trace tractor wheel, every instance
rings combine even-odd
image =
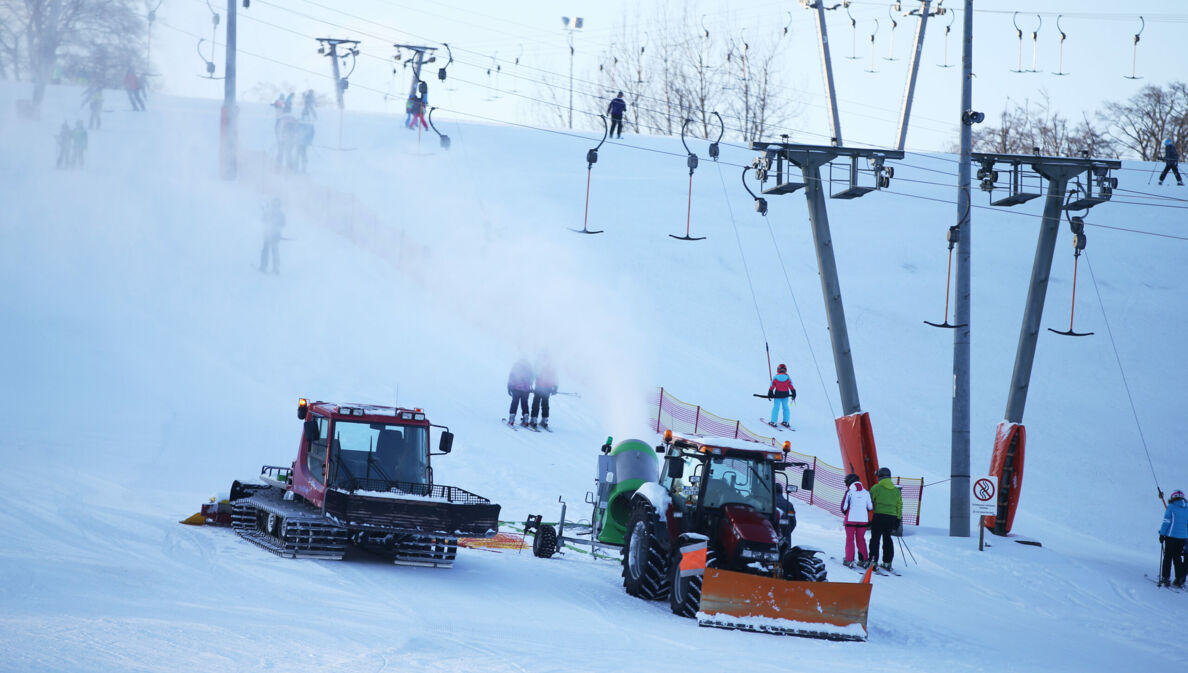
[[[648,600],[662,600],[669,595],[669,584],[667,556],[659,538],[660,533],[658,516],[651,505],[641,502],[634,505],[630,517],[625,542],[621,552],[623,585],[628,594]]]
[[[542,524],[538,528],[535,534],[532,547],[534,556],[541,558],[550,558],[558,551],[558,542],[556,530],[552,525]]]
[[[783,560],[784,578],[791,581],[822,582],[827,581],[827,572],[824,562],[816,556],[816,552],[809,552],[793,549],[785,554]]]
[[[669,579],[671,587],[669,595],[670,606],[672,613],[679,616],[692,618],[699,611],[704,574],[698,574],[684,577],[680,576],[680,559],[678,551],[670,565]],[[707,550],[706,561],[706,568],[716,567],[716,559],[713,547],[709,546]]]

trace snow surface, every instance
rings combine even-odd
[[[1187,660],[1184,598],[1151,584],[1158,560],[1156,478],[1166,492],[1188,483],[1185,334],[1188,330],[1184,191],[1146,186],[1150,164],[1127,164],[1116,201],[1093,209],[1078,281],[1077,328],[1097,335],[1074,340],[1042,331],[1025,415],[1030,449],[1015,532],[1044,546],[947,536],[952,333],[922,325],[942,318],[947,227],[955,221],[953,157],[912,154],[898,163],[891,190],[828,204],[859,388],[875,429],[881,462],[897,474],[925,477],[922,526],[909,529],[895,558],[903,577],[874,578],[867,643],[839,643],[705,628],[622,592],[617,563],[572,552],[546,562],[524,552],[462,549],[452,570],[397,567],[361,552],[341,562],[280,559],[220,528],[178,525],[212,495],[296,454],[298,397],[420,407],[457,434],[452,455],[434,459],[436,479],[498,501],[504,520],[557,516],[563,496],[571,519],[583,518],[604,438],[658,440],[646,427],[647,399],[658,385],[716,414],[746,420],[768,413],[765,340],[796,381],[794,449],[838,461],[834,419],[840,409],[806,210],[800,194],[772,199],[770,216],[759,218],[737,178],[754,153],[724,145],[721,164],[703,160],[693,180],[692,244],[667,237],[684,233],[688,179],[679,139],[633,137],[604,145],[591,175],[590,224],[606,234],[580,237],[589,139],[519,128],[436,121],[454,142],[449,152],[401,128],[398,119],[347,113],[343,151],[330,150],[337,120],[320,122],[307,176],[280,176],[269,167],[272,119],[265,107],[243,108],[240,180],[224,183],[216,174],[218,103],[156,97],[144,113],[128,112],[116,90],[82,171],[54,170],[54,134],[62,120],[80,117],[77,88],[50,88],[42,122],[17,121],[13,104],[28,88],[1,84],[0,99],[0,344],[0,402],[9,421],[0,438],[0,671],[601,671],[750,670],[1015,671],[1164,670]],[[1042,205],[1038,201],[1011,209],[974,209],[972,466],[985,473],[1006,398]],[[553,397],[552,434],[501,428],[508,366],[544,349],[558,362],[564,396]],[[257,273],[261,204],[278,195],[288,217],[279,275]],[[1069,234],[1062,229],[1043,325],[1064,329],[1072,282]],[[796,541],[841,554],[844,537],[838,518],[801,505]],[[831,576],[849,582],[855,575],[830,560]]]

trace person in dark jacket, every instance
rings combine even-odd
[[[1188,565],[1184,557],[1185,545],[1188,540],[1188,504],[1182,491],[1176,490],[1171,494],[1159,533],[1159,537],[1163,550],[1159,586],[1169,585],[1169,575],[1174,561],[1176,579],[1170,585],[1179,588],[1184,588]]]
[[[775,427],[779,413],[782,409],[783,421],[779,424],[786,428],[790,427],[789,422],[790,411],[788,401],[796,399],[796,392],[793,384],[787,373],[786,365],[781,363],[777,368],[777,374],[773,379],[769,387],[768,398],[773,400],[773,405],[769,425]]]
[[[530,364],[525,358],[520,358],[513,366],[509,374],[507,387],[508,393],[512,398],[507,420],[509,425],[515,425],[515,420],[517,405],[521,410],[522,416],[521,425],[527,426],[529,421],[529,415],[528,397],[535,377]]]
[[[1165,163],[1165,167],[1160,175],[1158,183],[1161,186],[1169,171],[1175,174],[1177,185],[1183,186],[1182,178],[1178,169],[1179,157],[1178,153],[1171,139],[1165,139],[1163,147],[1164,151],[1163,159]]]
[[[869,559],[873,563],[878,562],[880,547],[882,545],[882,568],[889,570],[895,554],[891,535],[900,527],[902,519],[902,495],[891,479],[891,471],[884,466],[877,471],[878,482],[871,487],[869,491],[873,505],[873,515],[870,525]]]
[[[540,415],[540,427],[548,429],[549,419],[549,397],[557,392],[557,378],[555,368],[550,358],[546,355],[539,358],[533,390],[533,397],[531,407],[531,418],[529,423],[530,427],[537,427],[537,419]]]
[[[612,99],[608,106],[607,111],[611,118],[611,123],[609,131],[609,137],[616,137],[621,138],[623,123],[623,119],[627,106],[625,101],[623,92],[619,91],[616,98]]]

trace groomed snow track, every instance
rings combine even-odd
[[[304,503],[283,500],[283,490],[271,486],[233,503],[232,527],[239,536],[280,556],[292,558],[314,558],[330,560],[341,560],[345,554],[347,543],[347,530],[326,521],[319,511]]]

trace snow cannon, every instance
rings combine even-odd
[[[659,462],[654,448],[642,440],[629,439],[620,442],[611,450],[609,441],[603,447],[603,453],[598,460],[598,542],[622,546],[631,512],[630,506],[631,495],[645,483],[658,482]]]

